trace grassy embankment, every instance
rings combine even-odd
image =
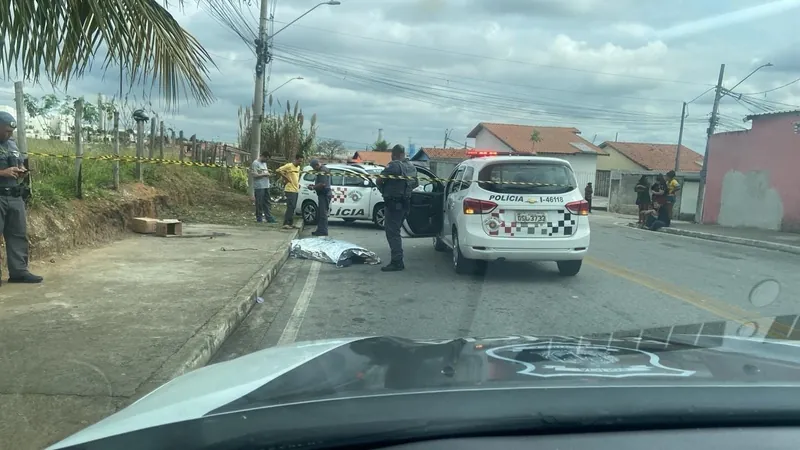
[[[134,175],[135,163],[120,162],[120,191],[113,189],[112,161],[84,159],[82,167],[83,200],[76,200],[75,159],[40,156],[31,156],[33,196],[29,206],[29,238],[32,243],[32,258],[48,256],[81,246],[104,242],[118,237],[129,218],[137,215],[165,218],[176,218],[189,223],[210,223],[255,226],[250,199],[246,194],[247,177],[245,170],[145,164],[142,183],[137,183]],[[57,141],[28,139],[29,152],[69,155],[74,155],[74,144]],[[102,143],[86,143],[84,157],[112,154],[111,144]],[[165,159],[177,159],[177,150],[165,148]],[[135,156],[134,146],[121,149],[122,155]],[[282,214],[282,207],[277,205],[275,214]]]

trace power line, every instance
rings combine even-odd
[[[776,91],[787,87],[798,82],[800,82],[800,78],[798,78],[794,80],[778,87],[759,92],[752,93],[748,93],[740,94],[741,95],[749,96],[765,94],[767,93]]]
[[[440,95],[434,95],[412,88],[382,81],[355,76],[349,74],[348,81],[368,87],[375,88],[376,83],[382,87],[388,87],[400,92],[392,92],[392,95],[397,96],[447,109],[452,108],[464,111],[501,116],[520,118],[520,116],[512,116],[507,113],[510,111],[521,111],[527,114],[538,113],[537,118],[540,120],[547,120],[552,123],[554,119],[543,119],[542,115],[548,114],[547,112],[527,110],[506,105],[499,106],[493,103],[482,102],[480,103],[466,99]],[[322,68],[300,62],[279,58],[280,60],[318,71],[319,72],[330,76],[330,68]],[[460,106],[452,103],[446,104],[430,101],[431,97],[457,102],[465,105]],[[594,116],[584,116],[584,118],[599,118]],[[526,116],[524,120],[530,120],[531,116]],[[616,119],[619,123],[623,121],[622,119]],[[495,108],[487,108],[486,106],[493,107]],[[407,91],[404,95],[403,91]]]
[[[564,119],[558,116],[552,119],[546,118],[539,115],[534,115],[529,111],[522,111],[527,114],[525,116],[509,113],[509,108],[502,108],[502,110],[497,108],[492,109],[484,107],[476,106],[474,102],[462,105],[444,104],[430,100],[430,96],[424,95],[406,95],[392,91],[392,95],[435,106],[445,109],[452,109],[486,115],[500,116],[509,119],[515,119],[529,121],[533,118],[538,122],[542,122],[553,123],[559,125],[563,125]],[[645,125],[657,125],[656,123],[642,120],[636,121],[615,119],[614,122],[618,124]],[[366,82],[356,79],[350,79],[349,81],[369,87],[374,87]],[[601,117],[590,117],[584,116],[583,119],[604,119]],[[672,125],[676,123],[677,119],[672,122],[667,124]],[[667,123],[658,122],[659,125],[666,125]]]
[[[696,101],[702,97],[716,88],[716,86],[712,86],[712,87],[703,92],[687,103],[688,104],[690,104]]]
[[[224,59],[231,61],[242,62],[253,61],[256,59],[254,58],[233,58],[227,57],[208,51],[207,51],[210,55],[217,58]]]
[[[364,40],[402,46],[472,58],[476,58],[488,60],[505,62],[529,66],[591,74],[652,81],[656,81],[664,83],[671,83],[693,85],[711,86],[711,84],[681,80],[666,79],[599,71],[570,67],[541,64],[523,61],[462,52],[395,41],[359,35],[340,31],[321,28],[304,25],[295,25],[299,28],[304,28],[317,31],[352,37]],[[277,23],[284,23],[286,22],[274,21]]]
[[[397,73],[393,71],[387,74],[381,73],[387,69],[368,69],[360,67],[352,67],[335,61],[331,64],[324,61],[326,57],[316,57],[312,59],[298,55],[293,55],[289,57],[279,56],[288,62],[307,67],[322,69],[326,72],[343,74],[345,78],[350,77],[359,77],[369,81],[375,81],[390,84],[396,87],[410,87],[425,91],[425,93],[438,93],[442,92],[463,94],[464,93],[484,98],[513,103],[520,103],[519,97],[512,97],[460,88],[455,89],[451,86],[432,86],[427,82],[422,85],[411,82],[398,80]],[[671,118],[671,116],[662,116],[631,111],[621,111],[609,110],[604,107],[594,107],[581,103],[580,108],[589,112],[610,113],[630,118],[652,117],[659,118]],[[526,101],[525,104],[539,104],[543,106],[560,107],[564,105],[563,101],[553,99],[553,102],[541,101],[549,99],[536,96],[536,100]],[[452,96],[446,98],[452,100]]]
[[[456,77],[447,74],[421,69],[385,63],[380,61],[341,55],[331,55],[324,52],[301,47],[283,44],[276,44],[276,48],[287,50],[287,53],[293,52],[297,52],[301,53],[305,52],[317,55],[324,55],[329,58],[356,62],[363,64],[383,67],[411,74],[418,74],[446,82],[456,81],[465,84],[469,84],[459,80],[471,80],[486,83],[501,85],[505,87],[512,86],[530,89],[584,95],[588,95],[613,98],[678,103],[678,99],[655,98],[621,95],[612,95],[603,93],[587,91],[579,91],[568,89],[563,89],[515,83],[459,75]],[[713,85],[706,93],[714,89]]]
[[[339,74],[349,81],[375,86],[387,87],[404,94],[394,93],[399,96],[441,107],[456,107],[456,104],[443,104],[430,101],[436,98],[461,104],[458,109],[485,114],[500,115],[508,115],[509,111],[535,115],[538,120],[551,115],[559,123],[564,115],[586,119],[604,119],[620,123],[643,124],[675,124],[679,118],[671,116],[661,116],[630,111],[617,111],[580,105],[567,106],[567,111],[563,102],[551,103],[538,101],[542,106],[557,110],[565,110],[559,113],[547,110],[533,110],[528,106],[537,102],[533,101],[522,102],[519,98],[515,98],[462,89],[457,90],[444,86],[424,86],[397,80],[396,76],[389,79],[384,78],[382,74],[360,68],[351,69],[340,64],[326,64],[323,58],[308,59],[301,56],[288,56],[279,55],[275,57],[283,61],[322,73],[326,75]],[[525,117],[529,121],[532,117]],[[474,100],[477,96],[479,101]]]

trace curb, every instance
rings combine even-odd
[[[247,316],[256,303],[256,298],[262,296],[289,257],[289,245],[285,249],[276,251],[269,259],[237,293],[231,301],[224,306],[207,322],[198,329],[195,334],[174,354],[162,365],[162,369],[153,374],[148,380],[136,389],[137,393],[134,397],[138,397],[151,391],[169,381],[193,370],[204,366]],[[303,230],[303,223],[300,219],[300,228],[292,232],[290,240],[296,239]]]
[[[658,230],[658,232],[669,234],[685,236],[701,239],[720,242],[735,244],[764,249],[780,251],[788,253],[800,255],[800,247],[789,245],[753,239],[707,233],[676,228],[666,227]],[[638,224],[628,223],[627,226],[638,229]]]

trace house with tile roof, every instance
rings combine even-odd
[[[734,227],[748,227],[800,233],[800,190],[798,186],[797,168],[800,161],[800,110],[792,110],[749,115],[744,119],[751,122],[751,128],[746,130],[715,133],[709,141],[707,181],[702,212],[702,222]]]
[[[426,164],[436,176],[443,178],[447,178],[458,164],[468,158],[467,155],[468,148],[437,148],[423,147],[410,158],[413,161],[422,162]]]
[[[632,142],[605,141],[598,146],[607,152],[610,157],[598,161],[597,170],[606,170],[638,171],[642,170],[664,172],[675,169],[676,157],[678,153],[676,144],[663,144]],[[679,167],[677,172],[698,173],[702,170],[703,156],[688,147],[681,145]]]
[[[609,156],[606,152],[580,136],[580,131],[573,127],[550,127],[480,122],[466,137],[475,139],[475,148],[490,149],[502,153],[518,153],[561,158],[570,162],[575,173],[578,183],[581,188],[588,182],[594,182],[598,158]]]

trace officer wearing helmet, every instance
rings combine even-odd
[[[26,194],[26,188],[19,183],[28,174],[24,163],[28,156],[21,154],[12,138],[16,125],[15,118],[9,113],[0,111],[0,229],[2,229],[6,247],[6,260],[8,267],[9,277],[8,281],[12,283],[38,283],[42,281],[42,277],[30,273],[28,269],[28,246],[25,204],[23,198]]]

